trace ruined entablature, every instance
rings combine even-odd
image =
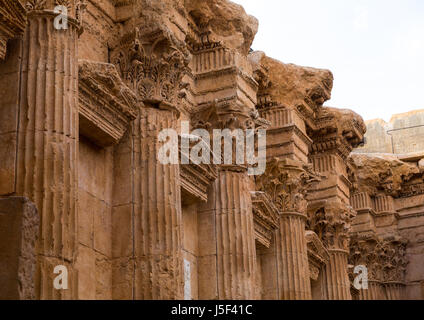
[[[395,198],[412,196],[424,193],[423,173],[416,164],[403,162],[393,155],[375,154],[352,154],[351,158],[354,162],[356,177],[357,192],[366,192],[370,197],[386,196],[390,196]]]
[[[265,192],[251,192],[252,201],[253,209],[253,214],[255,234],[256,241],[257,241],[267,248],[269,248],[271,243],[272,237],[274,233],[274,230],[278,228],[278,223],[279,215],[278,210]]]
[[[0,60],[4,60],[6,56],[7,44],[8,40],[12,39],[23,34],[26,24],[26,13],[24,8],[19,1],[0,0]]]
[[[309,230],[305,232],[306,242],[307,240],[308,257],[310,276],[312,280],[317,281],[319,276],[320,270],[327,264],[330,259],[329,254],[327,250],[315,232]]]
[[[126,131],[130,122],[136,118],[138,110],[137,98],[133,92],[127,87],[120,77],[114,65],[111,64],[92,62],[85,60],[79,60],[79,113],[80,133],[88,138],[100,146],[107,146],[118,143]]]
[[[308,134],[314,142],[312,146],[312,155],[327,152],[334,152],[340,156],[343,160],[346,160],[350,154],[352,150],[362,143],[366,131],[366,127],[362,117],[350,110],[325,107],[323,107],[318,112],[314,127],[312,127],[308,130]]]
[[[319,181],[319,177],[313,173],[311,167],[295,160],[275,158],[267,163],[266,174],[256,177],[256,185],[258,190],[265,192],[268,194],[275,205],[281,213],[295,213],[306,214],[307,204],[305,197],[308,189],[315,183]]]
[[[136,94],[140,101],[156,104],[161,103],[166,103],[178,108],[180,101],[184,96],[184,90],[189,85],[181,80],[187,71],[187,67],[190,59],[190,54],[184,49],[170,32],[165,33],[161,30],[145,33],[145,30],[137,29],[123,37],[118,45],[113,51],[111,60],[116,66],[120,75],[127,84]]]
[[[253,67],[256,80],[259,84],[258,99],[258,108],[261,109],[279,106],[294,109],[298,111],[308,126],[314,127],[314,120],[319,109],[323,106],[324,102],[331,98],[331,92],[333,85],[333,76],[330,71],[282,63],[266,56],[265,53],[257,51],[250,54],[249,59]]]
[[[224,47],[238,51],[243,55],[247,55],[258,29],[258,20],[252,16],[247,15],[243,7],[230,1],[218,0],[208,0],[204,1],[190,0],[185,2],[185,9],[192,24],[200,36],[199,39],[204,43],[208,42],[211,43],[221,43]]]
[[[357,215],[354,209],[348,205],[337,201],[323,200],[325,201],[319,201],[308,205],[308,218],[307,229],[315,232],[321,240],[327,249],[343,250],[347,252],[349,244],[349,232],[352,220]]]

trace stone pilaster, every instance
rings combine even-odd
[[[74,264],[76,257],[77,223],[77,176],[78,150],[78,80],[77,43],[79,31],[79,23],[74,17],[79,15],[74,1],[69,1],[73,9],[69,11],[68,30],[55,30],[54,23],[53,2],[37,1],[33,0],[28,3],[28,22],[23,41],[22,84],[21,82],[18,155],[18,169],[17,186],[18,194],[28,197],[35,203],[41,219],[40,237],[37,245],[38,263],[36,281],[37,297],[43,299],[67,299],[76,297]],[[68,267],[69,290],[54,290],[53,285],[54,274],[53,270],[58,264]]]

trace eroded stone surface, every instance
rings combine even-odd
[[[331,71],[282,63],[250,48],[258,27],[258,20],[246,14],[242,7],[226,0],[85,0],[59,1],[70,8],[70,28],[60,31],[54,29],[52,9],[58,1],[22,1],[25,7],[4,0],[0,11],[0,69],[0,104],[0,226],[11,245],[0,249],[7,262],[3,272],[5,298],[46,299],[344,299],[421,299],[424,274],[424,189],[422,156],[350,155],[353,150],[364,143],[366,127],[360,115],[348,110],[324,106],[331,96],[333,77]],[[210,134],[217,129],[267,129],[267,167],[263,176],[249,177],[247,165],[239,164],[234,156],[225,164],[163,164],[158,161],[161,129],[181,129],[187,120],[190,129],[201,129]],[[353,269],[359,263],[369,268],[370,291],[355,289]],[[63,264],[69,272],[69,290],[58,290],[53,286],[54,268]],[[16,291],[16,271],[22,279],[21,291]],[[14,196],[24,196],[34,203],[20,202]],[[2,204],[12,202],[5,210],[7,214],[2,218]],[[36,209],[40,216],[40,228],[36,230]],[[29,275],[36,261],[36,275]]]

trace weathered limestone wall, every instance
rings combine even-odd
[[[424,149],[424,143],[422,137],[424,134],[424,110],[416,110],[410,112],[393,115],[390,121],[387,124],[384,120],[378,119],[366,121],[367,128],[367,132],[365,136],[366,142],[364,146],[355,150],[356,153],[390,153],[404,155],[414,153],[422,153]]]
[[[38,236],[39,224],[39,218],[36,207],[28,199],[20,197],[10,197],[5,199],[0,198],[0,299],[23,300],[35,299],[36,294],[35,287],[36,255],[35,247]]]

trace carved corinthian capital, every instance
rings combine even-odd
[[[406,251],[407,241],[398,237],[394,237],[391,239],[387,239],[383,242],[382,247],[382,251],[383,257],[382,261],[383,275],[383,281],[387,283],[388,282],[394,282],[403,283],[405,280],[405,273],[408,262],[406,258]]]
[[[112,61],[117,67],[122,77],[127,83],[136,93],[140,101],[156,103],[167,103],[177,107],[184,93],[184,89],[189,85],[182,81],[187,70],[190,54],[180,46],[175,38],[170,34],[160,31],[144,33],[137,28],[131,33],[126,35],[116,47],[112,54]]]
[[[319,181],[318,176],[313,173],[310,167],[300,162],[294,160],[274,158],[274,159],[267,163],[266,173],[263,175],[258,177],[256,182],[259,190],[268,193],[274,203],[281,212],[294,212],[306,214],[307,203],[305,196],[308,188],[314,183]]]
[[[311,204],[308,207],[308,228],[317,234],[327,249],[338,249],[347,251],[349,244],[349,232],[352,219],[357,215],[354,209],[346,204],[335,201],[324,201]]]
[[[350,245],[349,264],[355,267],[361,265],[365,266],[368,270],[368,276],[369,280],[376,281],[383,281],[383,264],[384,254],[383,245],[380,239],[375,236],[365,238],[361,238],[357,236],[353,236],[350,241]]]

